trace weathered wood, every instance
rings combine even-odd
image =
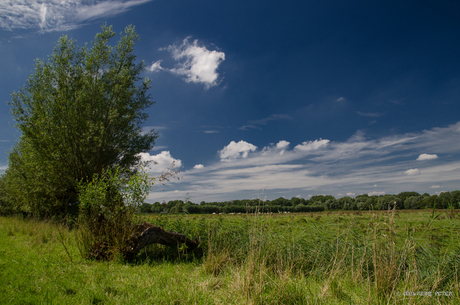
[[[157,226],[145,222],[142,224],[137,226],[137,227],[129,242],[129,246],[125,250],[123,256],[127,259],[131,259],[135,257],[143,248],[150,244],[155,243],[171,246],[181,247],[181,246],[185,245],[187,251],[193,251],[198,247],[200,243],[198,239],[192,240],[188,238],[184,235],[179,233],[167,231]]]

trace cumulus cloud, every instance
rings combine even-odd
[[[164,49],[169,51],[174,59],[178,62],[175,68],[169,69],[167,70],[175,74],[185,76],[185,81],[188,82],[199,83],[204,84],[207,89],[217,85],[220,83],[218,69],[219,65],[225,60],[225,53],[215,50],[208,50],[205,46],[201,46],[197,40],[189,42],[190,37],[186,37],[181,44],[171,45]]]
[[[202,164],[198,164],[193,167],[195,169],[200,169],[204,168],[204,165]]]
[[[281,140],[276,144],[275,149],[279,151],[279,155],[283,155],[288,147],[290,143],[290,142],[283,140]],[[265,151],[269,151],[272,149],[268,147],[265,147],[264,149]]]
[[[326,146],[327,146],[330,141],[331,140],[323,139],[325,140],[321,139],[319,140],[311,141],[307,141],[294,147],[295,150],[302,151],[306,152],[311,151],[317,150]]]
[[[355,196],[355,193],[349,192],[345,194],[348,196]]]
[[[254,145],[245,141],[242,140],[238,142],[232,141],[226,146],[221,150],[219,152],[220,157],[221,161],[230,161],[235,160],[240,157],[245,158],[247,158],[249,152],[254,152],[257,148],[258,147]]]
[[[418,175],[420,174],[420,170],[417,168],[413,169],[410,169],[405,171],[404,173],[407,175],[411,176]]]
[[[86,23],[93,20],[112,17],[129,10],[133,7],[139,5],[152,1],[153,0],[50,0],[46,1],[40,0],[2,0],[0,3],[0,27],[7,30],[24,29],[36,29],[42,32],[61,31],[73,29],[80,27]]]
[[[148,153],[140,153],[141,161],[150,161],[149,165],[148,172],[158,174],[165,171],[169,168],[174,164],[174,169],[181,168],[182,164],[180,159],[176,159],[172,157],[169,151],[163,151],[160,153],[155,155],[151,155]]]
[[[283,140],[279,141],[276,145],[276,148],[279,149],[285,149],[289,146],[290,142]]]
[[[430,160],[436,159],[439,157],[435,154],[427,154],[426,153],[419,155],[420,156],[416,159],[417,161]]]

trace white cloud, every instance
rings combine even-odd
[[[458,189],[460,165],[460,134],[458,130],[460,122],[450,126],[380,138],[369,139],[361,132],[342,142],[320,142],[326,140],[307,141],[299,145],[303,148],[308,148],[306,152],[300,149],[286,147],[281,156],[274,142],[260,151],[254,145],[244,141],[232,142],[219,152],[223,160],[233,162],[211,162],[200,170],[192,169],[183,173],[183,178],[180,182],[180,190],[187,192],[197,201],[217,201],[257,197],[261,190],[267,187],[263,194],[270,200],[277,198],[283,193],[290,197],[300,194],[306,199],[307,194],[334,194],[341,193],[351,197],[357,194],[371,194],[376,191],[375,184],[381,190],[385,189],[385,193],[396,194],[403,191],[412,190],[424,193],[434,185],[442,185],[443,189],[449,190]],[[421,151],[429,151],[452,156],[441,162],[420,162],[410,157]],[[168,196],[174,197],[174,189],[178,189],[176,183],[173,190],[149,195],[152,200],[170,200]]]
[[[257,146],[255,146],[245,141],[242,140],[237,143],[234,141],[232,141],[220,151],[219,152],[221,160],[222,161],[230,161],[235,160],[240,157],[244,158],[248,158],[248,153],[257,149]]]
[[[158,146],[154,146],[151,150],[151,151],[164,150],[168,148],[168,146],[164,145],[160,145]]]
[[[159,60],[153,63],[152,64],[152,65],[147,68],[148,71],[153,72],[157,72],[163,70],[163,67],[162,69],[161,64],[162,60]]]
[[[411,176],[415,175],[419,175],[420,174],[420,170],[417,168],[413,169],[410,169],[405,171],[404,173],[407,175]]]
[[[94,4],[89,4],[81,6],[77,9],[76,19],[80,21],[92,20],[100,18],[108,18],[117,15],[130,9],[131,7],[149,2],[152,0],[114,0],[90,1],[86,0],[80,2],[91,3],[96,3]]]
[[[327,146],[330,141],[331,140],[324,139],[326,140],[321,139],[320,140],[310,141],[303,142],[303,143],[296,146],[295,147],[294,149],[296,150],[303,151],[312,151],[317,150],[323,147]]]
[[[385,191],[375,191],[368,193],[369,196],[373,196],[384,195],[385,193]]]
[[[433,185],[429,188],[441,188],[441,186],[439,185]]]
[[[208,89],[219,84],[219,76],[217,70],[221,62],[225,60],[225,54],[226,53],[214,50],[210,51],[204,46],[200,46],[198,40],[194,40],[191,44],[188,40],[192,37],[186,37],[180,45],[171,45],[164,49],[170,51],[172,56],[178,63],[175,68],[167,70],[173,73],[185,76],[186,82],[201,83]]]
[[[205,131],[204,132],[204,133],[209,134],[219,133],[219,131],[213,130],[207,130]]]
[[[420,161],[427,160],[431,160],[436,159],[439,157],[435,154],[425,154],[426,153],[419,155],[419,156],[416,160]]]
[[[339,97],[339,98],[335,100],[338,102],[340,102],[346,100],[344,97]]]
[[[106,19],[117,15],[126,11],[135,6],[143,4],[153,0],[50,0],[46,1],[40,0],[2,0],[0,3],[0,27],[7,30],[24,29],[37,29],[42,32],[59,31],[74,29],[84,25],[86,22],[98,19]]]
[[[289,146],[290,142],[283,140],[279,141],[276,145],[276,148],[279,149],[285,149]]]
[[[198,164],[193,167],[195,169],[200,169],[204,168],[204,165],[202,164]]]
[[[180,159],[176,159],[172,157],[169,151],[163,151],[160,153],[155,155],[151,155],[148,153],[140,153],[141,161],[154,161],[149,164],[148,172],[158,174],[163,172],[169,168],[174,164],[174,169],[181,168],[182,164]]]
[[[40,26],[42,29],[45,25],[46,20],[47,6],[44,4],[46,3],[42,3],[41,5],[40,12],[41,21]]]

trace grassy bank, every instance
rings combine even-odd
[[[132,262],[117,261],[107,262],[82,260],[75,240],[75,232],[54,224],[16,218],[0,218],[0,304],[33,304],[40,303],[73,304],[325,304],[457,304],[459,300],[458,270],[460,259],[460,220],[457,211],[423,211],[412,212],[349,212],[259,215],[159,216],[146,216],[142,219],[169,230],[183,233],[190,237],[199,237],[202,245],[201,252],[189,254],[185,251],[158,245],[150,245]]]

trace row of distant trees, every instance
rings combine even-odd
[[[251,213],[256,211],[265,212],[312,212],[328,210],[383,210],[395,208],[398,209],[417,209],[436,208],[440,209],[451,208],[460,208],[460,190],[449,192],[444,192],[438,195],[431,195],[427,193],[421,194],[414,192],[402,192],[396,195],[390,195],[370,196],[367,194],[359,195],[354,198],[348,196],[337,199],[331,195],[320,195],[314,196],[309,199],[295,197],[288,199],[282,197],[272,200],[238,200],[219,202],[202,202],[197,204],[190,201],[174,200],[167,202],[144,203],[140,208],[140,213],[165,213],[176,214],[180,213],[199,214],[226,213]]]

